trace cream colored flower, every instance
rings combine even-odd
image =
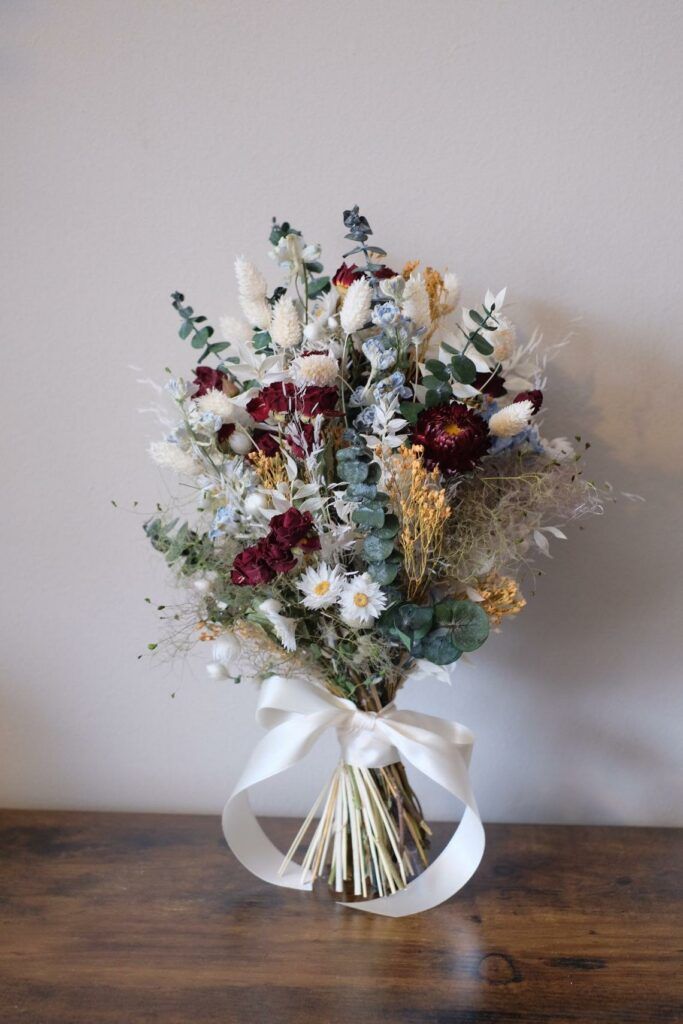
[[[359,330],[369,321],[372,295],[372,289],[366,278],[359,278],[350,285],[345,297],[340,316],[340,320],[343,331],[347,335]]]
[[[162,441],[155,441],[149,445],[149,454],[156,463],[163,468],[170,469],[181,475],[196,476],[203,471],[203,464],[192,453],[181,448],[177,443]]]
[[[343,588],[339,601],[342,618],[347,625],[358,628],[372,625],[385,609],[387,604],[387,599],[380,587],[367,572],[348,579]]]
[[[486,332],[486,336],[489,341],[494,347],[493,358],[497,361],[502,362],[511,358],[515,350],[517,336],[516,327],[509,319],[504,316],[497,317],[499,324],[498,329],[494,332]]]
[[[345,578],[343,570],[339,564],[332,569],[324,561],[315,566],[311,566],[299,577],[298,586],[304,595],[302,603],[305,607],[311,609],[324,608],[336,603],[340,596]]]
[[[446,293],[446,304],[453,307],[457,306],[460,298],[461,290],[459,279],[453,272],[445,272],[443,278],[444,286]]]
[[[512,437],[524,430],[529,424],[534,411],[534,407],[531,401],[526,400],[510,404],[492,415],[489,421],[489,429],[491,434],[497,437]]]
[[[270,307],[266,299],[267,291],[267,284],[265,278],[252,263],[243,256],[238,256],[235,261],[235,270],[238,286],[240,306],[248,322],[262,330],[269,330],[271,318]]]
[[[414,323],[417,328],[430,328],[431,320],[429,296],[422,275],[418,273],[413,273],[406,282],[404,289],[402,303],[403,312]]]
[[[295,347],[301,341],[301,326],[296,308],[290,298],[283,296],[275,305],[273,309],[270,333],[275,348],[288,349]]]
[[[287,651],[292,652],[296,650],[297,646],[295,636],[296,620],[281,615],[282,603],[274,599],[269,599],[259,604],[258,609],[265,615],[273,629],[278,640]]]
[[[318,386],[331,386],[336,383],[339,373],[339,365],[335,358],[327,354],[309,354],[296,357],[292,362],[290,368],[290,373],[295,384],[301,387],[313,385]]]

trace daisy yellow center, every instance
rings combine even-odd
[[[457,436],[463,432],[462,428],[454,423],[449,423],[444,429],[445,433],[450,436]]]
[[[369,599],[367,595],[363,593],[356,593],[353,599],[356,606],[361,608],[367,606],[369,602]]]
[[[323,596],[329,591],[330,587],[330,581],[324,580],[318,583],[314,588],[314,594],[317,596]]]

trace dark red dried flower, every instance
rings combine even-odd
[[[289,548],[278,543],[269,536],[244,550],[236,556],[231,573],[231,582],[238,586],[255,586],[270,582],[277,574],[289,571],[296,565],[296,559]]]
[[[266,456],[271,457],[279,453],[280,449],[276,436],[269,431],[261,430],[255,430],[252,435],[252,439],[259,450],[263,452]]]
[[[217,370],[208,366],[198,366],[195,371],[194,383],[198,386],[199,390],[195,394],[196,398],[211,390],[222,390],[223,382],[226,378],[224,374]]]
[[[344,293],[354,281],[366,276],[366,272],[354,264],[347,266],[344,262],[337,270],[332,280],[332,284],[336,287],[338,291]],[[388,267],[382,265],[374,274],[375,278],[380,280],[397,276],[395,271]]]
[[[427,409],[420,413],[412,437],[412,442],[423,446],[423,458],[428,468],[438,467],[445,476],[470,471],[488,450],[490,443],[488,424],[481,416],[461,403],[452,402]]]
[[[476,389],[492,398],[496,398],[503,397],[507,392],[502,374],[498,371],[492,376],[490,372],[486,371],[476,374],[473,385]]]
[[[535,390],[525,391],[520,393],[514,398],[514,402],[530,401],[533,407],[533,414],[536,414],[541,408],[543,401],[543,395],[542,391],[538,389],[533,389]]]
[[[290,548],[297,548],[308,551],[320,550],[320,539],[314,529],[312,516],[310,512],[301,512],[294,508],[289,508],[285,513],[272,517],[270,521],[270,536],[277,544]]]
[[[338,398],[338,389],[333,386],[318,386],[314,385],[305,388],[302,392],[297,395],[296,406],[301,415],[312,418],[318,415],[322,415],[327,417],[341,415],[336,409]]]
[[[334,386],[311,386],[299,391],[292,382],[280,382],[263,387],[246,405],[247,412],[258,422],[264,422],[270,415],[282,417],[298,412],[303,416],[312,418],[318,415],[329,417],[339,415],[337,410],[338,392]]]
[[[286,441],[296,458],[303,459],[309,454],[312,449],[314,444],[315,430],[311,423],[303,422],[297,425],[294,435],[290,431],[286,436]]]
[[[247,403],[246,409],[253,419],[259,422],[265,421],[269,415],[292,413],[295,407],[296,391],[295,385],[290,382],[280,382],[268,385],[259,391],[257,395]]]

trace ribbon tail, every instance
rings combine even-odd
[[[297,716],[280,724],[264,736],[254,750],[244,771],[223,810],[222,825],[226,841],[237,859],[252,873],[268,883],[293,889],[308,890],[312,888],[311,881],[302,877],[301,865],[291,862],[281,875],[280,870],[284,855],[270,840],[261,827],[250,805],[249,790],[252,786],[280,774],[304,758],[320,736],[331,724],[330,710],[304,717]]]
[[[406,723],[411,713],[401,713],[402,722],[396,724],[387,722],[384,727],[392,736],[392,741],[403,757],[465,804],[465,812],[451,839],[438,858],[404,889],[398,892],[366,902],[349,903],[340,901],[340,905],[353,909],[389,917],[403,917],[427,911],[453,896],[466,884],[476,871],[485,850],[485,832],[470,785],[467,765],[472,743],[471,733],[463,727],[453,724],[452,728],[462,740],[462,747],[433,733],[426,743],[427,732],[422,728],[414,728]],[[420,716],[422,725],[429,716]]]

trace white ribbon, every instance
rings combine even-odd
[[[485,846],[484,830],[469,782],[468,770],[473,743],[472,732],[460,724],[413,711],[399,711],[392,703],[376,713],[364,712],[347,699],[340,698],[304,678],[271,676],[262,684],[256,718],[268,731],[255,749],[223,811],[224,837],[237,858],[254,874],[270,884],[310,891],[312,880],[302,878],[301,867],[291,862],[282,875],[278,873],[284,857],[262,830],[250,807],[248,792],[251,787],[281,773],[301,761],[328,728],[336,728],[345,763],[368,768],[383,767],[404,758],[466,805],[463,817],[445,849],[427,869],[399,892],[365,902],[341,903],[345,906],[390,917],[401,917],[425,911],[448,899],[462,888],[478,868]]]

